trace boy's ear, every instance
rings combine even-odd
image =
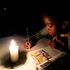
[[[68,21],[64,21],[62,24],[62,28],[65,29],[69,24],[69,22]]]

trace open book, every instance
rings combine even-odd
[[[46,46],[48,47],[44,47],[40,49],[33,51],[31,51],[31,55],[35,62],[37,66],[37,67],[42,68],[47,67],[50,63],[55,61],[57,59],[63,56],[65,53],[58,50],[50,47],[51,46]]]
[[[46,61],[47,63],[49,59],[53,57],[51,56],[50,56],[46,50],[47,49],[41,49],[36,51],[31,54],[33,57],[34,58],[36,59],[37,63],[37,65],[45,62]]]

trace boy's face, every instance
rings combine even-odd
[[[45,17],[44,21],[46,25],[46,30],[47,30],[49,35],[54,36],[56,33],[56,24],[52,24],[56,22],[53,22],[50,20],[46,18]]]

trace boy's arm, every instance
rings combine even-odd
[[[43,37],[47,35],[48,34],[45,28],[42,29],[34,35],[29,38],[29,42],[28,41],[26,42],[31,44],[29,47],[32,48],[37,42],[39,40]],[[28,44],[27,43],[27,45],[28,45]]]

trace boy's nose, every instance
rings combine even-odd
[[[48,30],[50,30],[49,26],[47,29]]]

